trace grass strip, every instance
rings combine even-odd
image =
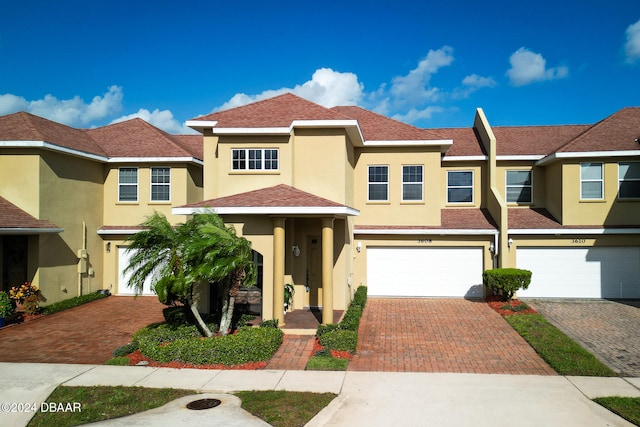
[[[349,363],[349,359],[336,358],[329,356],[311,356],[308,361],[305,369],[308,370],[335,371],[346,371]]]
[[[110,387],[106,386],[76,387],[58,386],[45,402],[59,404],[81,404],[81,411],[71,412],[37,412],[28,425],[28,427],[47,427],[54,426],[59,427],[76,426],[98,421],[121,417],[159,407],[178,398],[197,393],[189,390],[169,389],[154,389],[138,387]]]
[[[640,426],[640,398],[622,397],[604,397],[594,399],[595,402],[629,421],[637,426]]]
[[[555,371],[561,375],[586,376],[598,376],[603,377],[618,376],[615,372],[602,363],[590,353],[547,321],[544,317],[538,314],[506,316],[505,319],[534,349]]]
[[[298,427],[307,424],[312,418],[332,401],[337,396],[331,393],[290,392],[284,391],[243,391],[235,394],[242,400],[242,408],[250,412],[275,427]]]

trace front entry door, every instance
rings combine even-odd
[[[14,286],[19,286],[27,281],[27,260],[28,236],[18,235],[6,235],[1,237],[2,245],[2,289],[5,291]]]
[[[322,255],[321,240],[319,236],[308,236],[307,253],[307,285],[309,289],[308,298],[308,305],[311,307],[317,307],[321,306],[322,296]]]

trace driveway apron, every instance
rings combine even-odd
[[[159,302],[157,297],[145,297],[111,296],[106,298],[20,324],[10,326],[0,329],[0,362],[21,362],[83,364],[101,364],[112,357],[112,351],[118,347],[130,342],[132,334],[142,327],[154,322],[163,321],[162,310],[165,306]]]
[[[421,372],[448,372],[492,374],[557,375],[514,330],[494,311],[485,302],[460,299],[369,298],[360,324],[359,333],[358,352],[348,366],[348,371]]]
[[[615,371],[625,376],[640,377],[640,300],[618,302],[607,300],[551,300],[533,299],[526,301],[553,324]]]

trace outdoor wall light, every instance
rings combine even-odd
[[[105,246],[105,249],[107,253],[110,253],[111,249],[111,242],[107,242]]]
[[[511,248],[513,244],[513,240],[514,239],[510,238],[508,240],[508,247]]]
[[[356,248],[357,252],[360,253],[362,249],[362,242],[358,242]]]
[[[294,256],[298,257],[300,254],[300,249],[298,245],[294,245],[292,248],[292,253],[293,251]]]
[[[493,253],[495,252],[495,247],[493,242],[491,242],[489,246],[489,250],[492,254]]]

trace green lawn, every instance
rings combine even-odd
[[[603,398],[597,398],[593,400],[599,404],[624,418],[635,425],[640,426],[640,398],[622,397],[605,397]]]
[[[110,387],[104,386],[82,387],[74,387],[58,386],[45,402],[67,405],[66,403],[81,405],[81,411],[69,412],[37,412],[27,427],[70,427],[125,416],[159,407],[177,398],[198,393],[191,390],[167,389],[154,389],[138,387]],[[335,394],[302,393],[281,391],[250,391],[235,394],[242,400],[242,407],[249,412],[276,427],[287,427],[304,425],[335,398]]]
[[[542,316],[538,314],[527,314],[525,315],[514,315],[505,317],[505,319],[535,350],[553,369],[561,375],[586,376],[600,376],[604,377],[617,376],[615,372],[602,363],[595,357],[551,324]]]

